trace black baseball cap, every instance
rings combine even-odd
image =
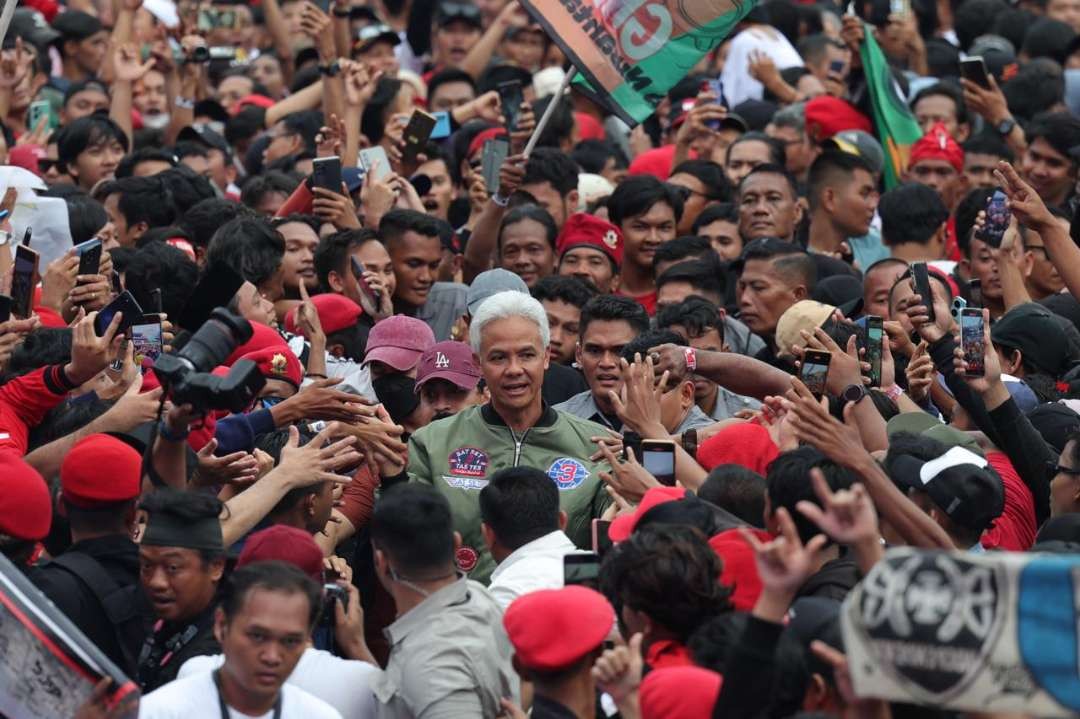
[[[1002,479],[989,465],[986,460],[963,447],[953,447],[940,457],[921,464],[918,476],[921,488],[941,510],[945,512],[954,523],[973,531],[984,531],[1004,509],[1004,491]]]
[[[226,139],[213,130],[203,125],[196,124],[188,126],[182,129],[177,136],[177,141],[186,141],[198,143],[210,149],[217,149],[224,153],[227,157],[231,155],[231,149]]]
[[[104,27],[99,19],[87,13],[77,10],[68,10],[54,17],[51,27],[59,33],[61,41],[79,41],[84,40],[103,30]]]
[[[354,45],[354,52],[365,52],[377,42],[387,42],[394,46],[400,45],[401,41],[400,36],[390,26],[383,24],[372,24],[361,28],[357,33],[357,39]]]
[[[435,17],[436,27],[441,28],[457,20],[462,20],[480,29],[482,28],[482,21],[480,9],[471,3],[452,0],[444,0],[438,5]]]
[[[1071,353],[1062,325],[1054,314],[1041,305],[1029,302],[1016,306],[1004,314],[991,328],[991,339],[995,345],[1021,351],[1025,360],[1041,371],[1055,378],[1062,376],[1069,369]]]
[[[1045,441],[1059,453],[1063,451],[1068,437],[1080,427],[1080,415],[1064,404],[1057,402],[1053,402],[1039,405],[1027,413],[1028,419]]]
[[[14,46],[15,37],[19,37],[39,48],[44,48],[60,38],[61,34],[51,27],[45,19],[44,15],[35,9],[24,7],[19,7],[14,10],[8,32],[4,39],[4,47]]]

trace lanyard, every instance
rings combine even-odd
[[[221,681],[220,677],[221,669],[216,669],[212,675],[217,694],[220,712],[222,719],[230,719],[228,707],[223,698],[221,690]],[[273,719],[281,719],[282,705],[282,694],[280,689],[274,705]]]

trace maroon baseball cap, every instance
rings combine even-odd
[[[436,343],[433,332],[429,325],[422,320],[402,315],[394,315],[376,323],[369,333],[364,360],[364,364],[375,360],[383,362],[398,371],[407,371],[416,366],[422,354]]]
[[[474,358],[471,348],[463,342],[451,341],[444,341],[435,344],[421,355],[417,369],[415,391],[419,392],[423,384],[432,379],[445,379],[463,390],[471,390],[476,387],[481,377],[481,372]]]

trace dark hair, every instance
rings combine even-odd
[[[162,310],[175,322],[189,299],[198,279],[198,266],[182,251],[162,242],[151,242],[140,248],[131,259],[125,270],[125,287],[142,307],[151,310],[154,304],[152,293],[154,289],[161,289]]]
[[[521,186],[544,182],[549,183],[559,195],[565,198],[571,192],[577,189],[579,169],[572,159],[562,152],[554,148],[548,147],[542,147],[535,150],[529,157],[526,164],[524,177]]]
[[[316,151],[315,138],[324,123],[322,112],[311,110],[305,110],[291,113],[283,117],[281,121],[288,132],[298,136],[303,140],[304,148],[300,155],[304,156],[314,156]]]
[[[64,198],[67,206],[70,232],[73,244],[78,244],[93,238],[109,221],[108,215],[102,204],[84,193],[74,193]]]
[[[353,249],[361,246],[371,241],[379,241],[378,235],[374,230],[366,229],[347,230],[336,232],[321,238],[314,252],[314,266],[320,286],[325,291],[330,291],[329,275],[332,270],[339,273],[349,272],[350,268],[346,266],[346,259]]]
[[[18,376],[48,365],[65,364],[71,359],[72,333],[68,327],[60,328],[39,327],[27,334],[21,343],[15,346],[5,368],[9,375]]]
[[[549,275],[539,280],[534,286],[531,291],[532,296],[539,301],[549,300],[554,301],[558,300],[580,309],[584,307],[590,299],[597,295],[596,290],[577,277],[565,275]]]
[[[969,121],[968,113],[962,91],[952,83],[946,82],[937,82],[919,91],[911,101],[910,106],[913,112],[917,104],[923,99],[927,97],[940,96],[945,97],[952,101],[954,105],[957,122],[963,124]]]
[[[526,220],[531,220],[541,225],[544,229],[545,237],[552,250],[554,250],[558,231],[554,219],[545,209],[535,204],[523,204],[515,207],[505,214],[498,229],[497,238],[497,248],[501,253],[503,232],[508,227]]]
[[[961,50],[967,52],[976,38],[982,35],[991,33],[996,17],[1007,9],[1008,5],[1001,0],[965,0],[954,11],[954,27]]]
[[[928,274],[929,279],[938,283],[943,289],[945,296],[951,301],[954,295],[951,286],[942,274],[930,267]],[[912,271],[910,265],[903,273],[899,275],[890,288],[888,298],[889,304],[891,305],[893,296],[896,289],[902,283],[910,283],[912,275]]]
[[[925,40],[927,64],[930,76],[937,77],[960,77],[960,52],[958,48],[943,38],[931,37]]]
[[[927,244],[948,219],[949,213],[938,192],[924,184],[911,182],[897,186],[882,195],[878,207],[882,228],[881,234],[883,242],[887,247],[905,243]]]
[[[388,247],[393,243],[401,240],[405,233],[410,231],[418,234],[440,239],[439,226],[432,216],[414,210],[404,209],[393,209],[381,218],[378,231],[383,243]]]
[[[398,572],[408,575],[448,567],[454,561],[454,528],[449,501],[430,485],[409,483],[395,486],[383,491],[375,505],[370,522],[371,543],[386,554]],[[415,579],[423,577],[405,577]]]
[[[661,264],[675,262],[690,259],[705,259],[718,257],[711,244],[706,238],[690,235],[675,238],[660,245],[655,251],[653,261],[653,268]]]
[[[700,337],[712,329],[717,330],[722,340],[724,336],[724,323],[718,307],[713,303],[702,297],[690,296],[680,303],[664,307],[659,309],[656,316],[657,327],[661,329],[669,329],[673,326],[681,326],[689,335],[684,339],[688,340]]]
[[[850,487],[855,480],[850,471],[835,463],[814,447],[804,446],[780,454],[769,466],[766,478],[767,490],[770,506],[773,512],[784,506],[789,512],[803,544],[821,532],[817,525],[797,510],[796,505],[801,501],[809,501],[820,507],[821,503],[809,481],[811,469],[816,468],[820,470],[831,490],[836,491]]]
[[[626,156],[618,146],[608,140],[594,139],[586,139],[575,145],[570,154],[571,158],[584,172],[598,174],[602,172],[609,159],[614,158],[616,168],[625,169],[628,164]]]
[[[90,79],[82,82],[71,83],[66,91],[64,92],[61,107],[65,106],[73,97],[79,93],[89,90],[97,91],[109,98],[108,87],[98,79]]]
[[[623,607],[629,607],[645,614],[654,622],[673,634],[678,642],[685,642],[696,628],[713,617],[731,610],[730,589],[719,583],[721,562],[700,531],[691,527],[667,524],[653,524],[637,530],[625,541],[614,546],[604,558],[600,572],[601,589],[615,608],[616,616],[621,616]]]
[[[754,176],[768,174],[780,176],[785,179],[790,191],[793,200],[797,200],[799,196],[798,183],[792,174],[786,170],[782,164],[768,163],[764,163],[752,169],[739,183],[737,196],[741,196],[741,193],[747,182]]]
[[[285,241],[265,218],[240,216],[223,225],[214,235],[207,249],[206,261],[207,267],[216,263],[223,263],[252,284],[259,286],[274,276],[281,264],[285,250]]]
[[[622,348],[622,357],[631,363],[635,361],[635,354],[639,354],[644,360],[649,349],[664,344],[672,344],[680,346],[687,346],[687,340],[677,333],[668,329],[650,329],[636,336]]]
[[[576,122],[573,112],[573,106],[569,98],[559,97],[547,123],[537,141],[537,147],[542,148],[558,149],[564,141],[568,140],[572,137]],[[542,116],[556,96],[554,94],[535,100],[532,104],[533,112],[537,118]],[[544,37],[546,42],[546,33]]]
[[[276,229],[287,224],[302,224],[308,226],[317,236],[322,226],[322,220],[316,216],[309,214],[293,213],[283,217],[275,216],[270,219],[271,225]]]
[[[447,68],[433,74],[427,84],[427,98],[433,97],[437,90],[441,85],[459,82],[467,83],[476,93],[476,83],[470,74],[462,70],[455,68]]]
[[[222,513],[225,505],[214,495],[198,492],[189,492],[166,488],[158,488],[153,492],[142,497],[137,506],[151,515],[149,520],[152,524],[154,515],[166,515],[180,523],[194,523],[212,518],[218,518]],[[199,553],[206,562],[224,557],[224,551],[219,552],[200,548]]]
[[[738,225],[739,219],[738,206],[733,202],[724,202],[711,205],[705,208],[694,221],[692,228],[692,232],[696,234],[704,227],[717,221],[723,221]],[[663,249],[663,244],[658,250]]]
[[[177,160],[180,161],[188,157],[194,157],[209,158],[210,154],[210,148],[200,142],[188,141],[180,141],[175,144],[173,151]]]
[[[187,233],[195,247],[206,248],[217,230],[238,217],[255,217],[254,212],[246,205],[229,200],[214,198],[201,201],[187,210],[178,220],[177,224]]]
[[[241,202],[248,207],[256,208],[267,194],[276,192],[290,196],[300,182],[287,174],[274,169],[263,174],[252,177],[244,183],[241,193]]]
[[[873,169],[866,159],[854,154],[838,150],[826,150],[815,159],[809,168],[807,182],[807,194],[810,210],[816,210],[820,202],[820,194],[830,185],[841,182],[845,184],[853,180],[856,170],[865,170],[871,177],[875,177]]]
[[[148,228],[170,226],[176,217],[176,209],[173,202],[172,194],[158,175],[147,177],[125,177],[105,184],[101,190],[101,196],[106,197],[113,194],[119,194],[117,208],[124,217],[129,227],[144,222]]]
[[[1008,162],[1012,162],[1014,158],[1014,153],[996,133],[982,132],[969,138],[961,145],[965,154],[983,154],[992,155],[1003,159]]]
[[[716,466],[710,473],[698,493],[699,498],[722,508],[755,527],[761,527],[763,523],[766,489],[765,478],[742,465],[732,464]]]
[[[229,145],[234,147],[238,144],[249,140],[265,129],[265,108],[248,105],[232,116],[226,121],[224,136]]]
[[[741,275],[746,262],[753,260],[775,260],[774,267],[778,272],[786,275],[797,274],[806,287],[808,292],[812,292],[817,280],[817,271],[815,261],[803,248],[781,239],[769,237],[756,239],[746,245],[738,261],[732,267]]]
[[[703,260],[692,260],[681,262],[666,269],[656,280],[657,291],[664,285],[675,282],[685,282],[694,290],[693,294],[713,299],[718,305],[723,303],[726,290],[726,285],[721,268],[715,258]]]
[[[197,173],[186,165],[180,165],[163,171],[153,177],[161,181],[170,193],[178,213],[184,213],[190,208],[202,201],[218,197],[214,187],[206,177]]]
[[[835,47],[843,48],[843,44],[838,44],[836,40],[824,34],[811,34],[797,40],[796,46],[799,54],[806,63],[817,64],[825,59],[827,54],[827,50],[830,46]]]
[[[733,189],[725,174],[722,166],[715,162],[702,159],[685,160],[670,171],[669,177],[682,173],[692,175],[704,184],[707,200],[725,202],[730,201],[733,193]]]
[[[1068,158],[1073,162],[1070,155],[1070,150],[1080,144],[1080,119],[1068,112],[1059,112],[1039,116],[1034,119],[1027,129],[1027,136],[1029,144],[1040,138],[1049,144],[1054,150]]]
[[[1060,66],[1050,60],[1040,58],[1024,63],[1012,78],[1004,83],[1001,88],[1006,99],[1008,108],[1020,119],[1034,118],[1041,113],[1046,112],[1064,99],[1065,82]],[[1028,143],[1033,139],[1029,133]]]
[[[501,544],[509,549],[514,550],[536,539],[559,529],[560,494],[549,476],[542,470],[525,466],[503,468],[493,474],[479,496],[479,504],[482,520],[490,526]]]
[[[254,448],[267,453],[273,460],[275,467],[280,461],[282,448],[288,443],[290,435],[290,427],[284,427],[255,437]],[[284,494],[267,514],[267,516],[280,516],[293,508],[304,498],[318,492],[321,487],[321,483],[292,488]],[[316,436],[303,425],[298,425],[299,437],[299,445],[306,445]]]
[[[594,321],[627,321],[635,333],[642,333],[649,329],[650,320],[645,308],[631,298],[617,295],[597,295],[589,300],[582,308],[579,324],[579,336],[583,337],[589,324]]]
[[[404,84],[401,80],[384,76],[378,80],[374,93],[364,109],[361,121],[361,133],[367,137],[371,143],[376,144],[382,139],[388,118],[386,113]]]
[[[1020,51],[1032,59],[1043,57],[1049,58],[1060,64],[1064,65],[1071,51],[1076,33],[1072,27],[1064,22],[1047,17],[1043,17],[1034,21],[1026,30]]]
[[[142,147],[124,156],[118,164],[115,173],[117,179],[132,177],[136,168],[141,162],[165,162],[171,167],[177,166],[177,158],[173,153],[160,147]]]
[[[970,252],[972,233],[978,213],[985,210],[988,199],[992,196],[994,190],[989,188],[977,188],[970,191],[958,204],[954,213],[957,244],[963,256],[967,257]]]
[[[59,169],[66,172],[75,162],[80,154],[89,148],[105,144],[112,140],[118,142],[126,153],[129,148],[129,141],[123,130],[110,118],[102,114],[93,114],[73,121],[58,130],[55,136],[57,147]]]
[[[249,595],[256,590],[261,590],[291,594],[300,594],[306,597],[309,603],[308,624],[309,631],[315,627],[321,608],[321,588],[296,565],[284,561],[275,560],[254,562],[234,570],[224,584],[221,594],[221,607],[227,622],[232,621],[242,609]]]
[[[751,131],[743,134],[737,138],[729,145],[728,150],[727,157],[730,158],[732,150],[738,145],[747,142],[755,141],[763,143],[767,146],[769,153],[769,161],[764,164],[775,165],[782,168],[786,165],[786,150],[784,144],[775,138],[768,136],[763,132],[755,131]]]
[[[620,183],[610,197],[608,203],[609,216],[613,225],[619,226],[627,219],[645,214],[657,203],[665,203],[672,208],[677,223],[681,217],[684,205],[681,193],[673,186],[663,182],[651,175],[633,175]]]

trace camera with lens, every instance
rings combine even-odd
[[[253,361],[245,360],[237,361],[224,376],[220,376],[210,373],[225,361],[235,348],[252,338],[253,331],[249,321],[218,306],[179,351],[158,357],[152,368],[164,388],[169,392],[175,404],[190,404],[197,412],[218,409],[240,412],[249,407],[265,384],[265,379]]]

